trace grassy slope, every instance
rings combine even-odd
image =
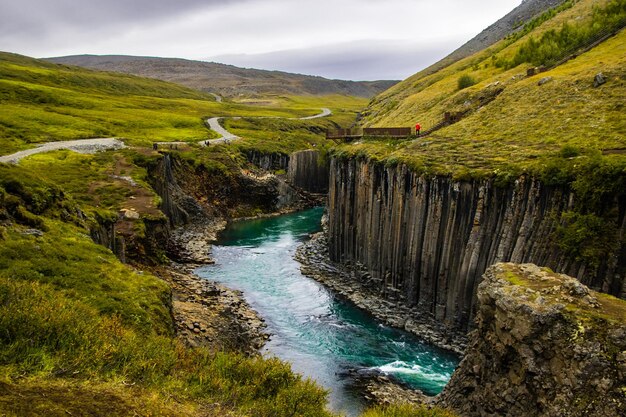
[[[168,310],[169,288],[153,275],[120,263],[110,251],[90,241],[88,224],[98,218],[116,219],[120,208],[137,207],[143,219],[162,216],[157,207],[159,200],[147,184],[145,165],[158,156],[149,149],[130,149],[84,156],[65,150],[27,157],[17,166],[0,164],[0,414],[12,416],[63,415],[246,416],[324,416],[325,392],[291,372],[288,365],[277,361],[198,349],[189,351],[172,337],[172,321]],[[140,145],[155,141],[208,135],[200,117],[232,114],[302,116],[317,113],[317,107],[331,107],[337,114],[330,120],[286,121],[291,135],[276,148],[283,151],[321,143],[319,130],[328,124],[347,122],[364,101],[341,97],[325,98],[272,97],[271,105],[217,104],[202,94],[157,81],[57,66],[14,55],[2,54],[0,61],[2,154],[36,142],[90,136],[120,135],[128,137],[129,144]],[[186,150],[185,157],[225,173],[239,169],[238,145]],[[254,120],[247,119],[240,132],[250,141],[273,151],[275,134],[267,134]],[[262,128],[275,128],[274,123],[261,123]],[[142,219],[134,222],[140,234]],[[135,185],[121,177],[131,177]]]
[[[345,152],[366,154],[395,162],[406,162],[417,169],[432,173],[451,174],[461,177],[490,175],[506,172],[516,175],[522,172],[544,173],[565,148],[570,156],[599,154],[602,150],[626,147],[626,120],[623,116],[626,93],[626,31],[621,33],[581,56],[542,74],[527,78],[525,74],[528,63],[507,70],[493,65],[498,59],[511,58],[525,41],[531,37],[537,39],[548,30],[560,28],[564,22],[580,24],[590,19],[593,5],[603,5],[606,1],[581,0],[512,43],[506,40],[430,75],[418,73],[375,98],[366,112],[365,124],[377,126],[411,125],[418,121],[426,128],[441,120],[443,113],[473,109],[470,115],[459,122],[436,132],[428,138],[401,143],[370,142],[363,145],[343,147]],[[458,90],[458,78],[464,74],[470,75],[477,83],[469,88]],[[491,102],[478,109],[481,97],[487,97],[498,88],[504,88],[503,92]],[[607,76],[608,82],[598,88],[593,88],[593,77],[600,72]],[[605,156],[610,164],[624,165],[623,155]],[[539,86],[538,81],[544,77],[552,77],[551,81]]]
[[[94,137],[123,137],[132,145],[149,146],[152,142],[167,141],[181,141],[194,142],[213,137],[213,133],[204,126],[204,118],[216,116],[252,116],[299,117],[311,115],[319,112],[318,104],[329,108],[338,97],[282,97],[275,100],[272,106],[240,104],[229,102],[217,103],[213,97],[178,85],[155,80],[113,73],[105,73],[53,64],[13,54],[0,53],[0,137],[3,155],[41,142]],[[348,114],[352,115],[366,103],[365,99],[347,99],[343,101],[349,105]]]
[[[142,273],[120,263],[109,250],[93,243],[89,237],[88,223],[98,217],[115,218],[120,208],[137,200],[136,192],[144,193],[152,202],[150,211],[143,207],[143,215],[159,215],[154,194],[146,185],[145,169],[133,162],[154,156],[144,151],[126,150],[92,155],[81,155],[66,151],[41,154],[23,160],[19,166],[0,165],[0,346],[0,411],[13,415],[56,415],[97,410],[93,415],[129,415],[134,413],[156,415],[290,415],[295,408],[306,416],[325,415],[322,390],[292,373],[288,366],[275,360],[242,357],[238,354],[186,349],[173,338],[167,285],[148,273]],[[63,84],[64,92],[57,95],[54,110],[16,89],[11,90],[14,100],[2,103],[3,108],[13,108],[27,123],[16,122],[24,135],[49,127],[44,120],[30,120],[32,108],[47,114],[73,109],[83,116],[68,97],[76,92],[88,90],[104,120],[124,115],[125,110],[110,103],[134,105],[137,101],[186,100],[195,106],[217,106],[204,98],[171,98],[187,94],[187,90],[163,83],[121,76],[115,76],[50,66],[44,80],[28,83],[27,92],[42,90],[57,92],[50,84]],[[25,66],[17,71],[22,75],[43,71],[35,61],[18,57]],[[267,113],[298,115],[300,111],[262,109]],[[127,180],[115,179],[113,175],[130,177],[139,184],[132,187]],[[129,97],[115,93],[115,88],[133,92]],[[24,144],[21,137],[12,135],[13,143]],[[42,236],[30,234],[32,229],[42,230]],[[149,127],[151,121],[134,114]],[[75,93],[75,100],[84,100],[83,94]],[[101,394],[110,400],[102,402],[98,398]]]

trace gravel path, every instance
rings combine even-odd
[[[309,120],[318,118],[325,117],[332,114],[331,110],[327,108],[321,108],[322,112],[318,114],[311,116],[299,118],[299,120]]]
[[[86,139],[67,141],[50,142],[41,144],[34,148],[21,151],[5,156],[0,156],[0,162],[5,163],[16,163],[22,158],[39,153],[62,149],[66,149],[81,153],[93,153],[106,150],[115,149],[120,149],[125,147],[124,143],[120,140],[115,138],[96,138],[94,139]]]
[[[210,129],[222,136],[216,139],[205,140],[197,142],[202,146],[225,143],[229,143],[229,141],[241,139],[241,138],[228,131],[220,125],[219,121],[225,117],[214,117],[206,120],[206,122]],[[298,118],[289,118],[289,120],[309,120],[328,116],[332,114],[331,110],[327,108],[321,108],[322,111],[316,115]],[[260,118],[276,118],[274,117],[257,117]],[[232,119],[240,119],[240,117],[232,117]]]
[[[93,153],[106,150],[115,149],[120,149],[125,147],[124,143],[120,140],[115,138],[95,138],[93,139],[85,139],[66,141],[49,142],[40,144],[33,148],[0,157],[0,163],[16,163],[21,159],[28,156],[36,154],[55,150],[66,149],[81,153]],[[220,125],[219,120],[224,117],[215,117],[205,120],[210,129],[221,135],[221,138],[200,141],[199,144],[203,146],[230,142],[232,140],[237,140],[241,138],[228,131]],[[318,114],[311,116],[299,118],[293,118],[290,120],[309,120],[328,116],[333,113],[327,108],[321,108],[322,112]],[[215,95],[218,102],[222,100],[220,96]],[[178,144],[178,142],[169,142],[163,144]],[[241,117],[231,117],[238,120]]]
[[[216,139],[212,139],[207,141],[201,141],[200,144],[206,146],[207,142],[212,145],[214,144],[227,143],[232,140],[240,139],[241,138],[229,132],[224,128],[220,125],[219,120],[224,118],[222,117],[215,117],[205,120],[210,129],[222,136]]]

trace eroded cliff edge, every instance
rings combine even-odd
[[[568,187],[544,186],[540,181],[524,176],[509,184],[497,184],[493,179],[456,181],[448,177],[429,177],[412,172],[406,165],[388,166],[366,159],[332,157],[330,165],[329,198],[329,253],[331,260],[356,267],[355,280],[379,293],[380,297],[398,305],[416,308],[453,329],[466,330],[472,326],[476,305],[476,290],[487,267],[498,262],[535,263],[575,277],[592,288],[622,297],[626,296],[624,276],[626,260],[624,247],[626,202],[620,196],[606,202],[603,211],[612,218],[615,250],[593,262],[568,254],[555,239],[555,233],[562,224],[562,214],[574,208],[576,196]]]
[[[437,401],[464,416],[608,416],[626,416],[626,302],[611,296],[592,291],[575,279],[532,264],[499,263],[489,268],[478,288],[477,328],[470,334],[470,341],[466,355]]]

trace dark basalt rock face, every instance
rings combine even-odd
[[[254,150],[246,152],[246,157],[249,162],[266,171],[287,170],[290,160],[290,156],[285,154],[279,153],[271,153],[269,154]]]
[[[328,177],[329,179],[328,163],[324,161],[317,150],[305,150],[292,153],[289,158],[288,173],[288,180],[294,186],[307,192],[314,193],[326,193],[328,190]]]
[[[329,254],[332,261],[348,264],[359,264],[365,267],[367,274],[354,274],[379,288],[380,297],[433,315],[436,320],[446,323],[451,328],[465,330],[471,327],[476,307],[476,290],[487,267],[497,262],[536,263],[575,277],[594,289],[624,297],[624,275],[626,261],[623,248],[614,256],[602,260],[599,266],[593,267],[566,255],[554,240],[554,232],[559,224],[560,213],[573,209],[574,195],[569,189],[548,187],[533,178],[521,177],[512,185],[497,187],[492,180],[472,181],[455,181],[447,177],[426,177],[413,173],[406,166],[388,167],[365,160],[332,158],[330,165],[329,204]],[[616,223],[620,229],[620,238],[622,242],[626,225],[624,201],[615,202]]]
[[[529,417],[552,416],[598,416],[611,417],[626,416],[626,301],[591,291],[575,279],[531,264],[496,264],[488,269],[478,289],[477,327],[470,335],[470,343],[463,360],[453,375],[451,380],[437,399],[438,404],[451,408],[463,416],[519,416]]]

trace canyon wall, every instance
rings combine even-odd
[[[322,157],[319,151],[315,150],[303,150],[291,154],[289,158],[287,178],[290,183],[294,186],[305,191],[313,193],[326,193],[328,190],[328,180],[329,176],[328,163]]]
[[[329,204],[329,253],[331,260],[351,265],[362,273],[355,275],[361,284],[377,290],[382,298],[394,303],[417,308],[452,328],[464,330],[470,327],[474,316],[477,287],[487,267],[497,262],[506,261],[521,263],[532,262],[578,278],[592,288],[623,297],[625,262],[623,245],[616,255],[602,260],[594,267],[566,255],[554,239],[554,232],[559,225],[560,213],[572,209],[574,202],[573,192],[565,188],[548,187],[531,178],[521,177],[512,185],[497,187],[492,180],[472,181],[454,181],[447,177],[426,177],[415,174],[403,165],[388,167],[365,160],[332,158],[330,165]],[[619,239],[622,243],[626,227],[624,202],[620,201],[616,210]]]
[[[279,153],[264,153],[260,151],[252,150],[244,152],[248,161],[257,166],[267,171],[287,170],[289,164],[290,156],[285,154]]]
[[[286,178],[289,183],[299,190],[315,194],[327,193],[328,189],[329,168],[328,163],[319,150],[309,149],[294,152],[288,155],[277,153],[266,154],[258,151],[251,151],[245,152],[247,160],[254,165],[266,171],[286,171]]]
[[[469,347],[463,360],[436,401],[466,417],[498,416],[523,417],[558,416],[593,416],[616,417],[626,415],[626,301],[591,291],[575,279],[531,264],[496,264],[488,269],[478,289],[477,328],[470,335]]]

